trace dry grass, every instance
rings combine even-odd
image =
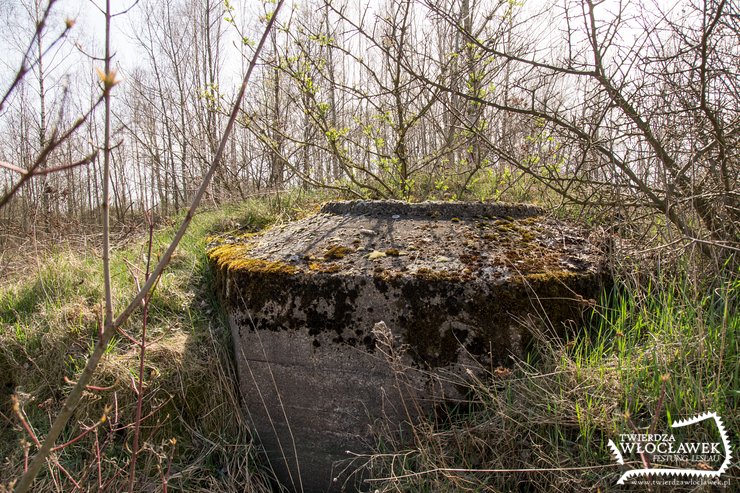
[[[247,205],[199,215],[168,273],[162,278],[150,303],[143,399],[142,448],[138,461],[135,491],[182,491],[205,492],[217,491],[250,492],[271,491],[269,469],[258,465],[258,456],[240,408],[230,353],[231,342],[228,327],[209,286],[210,275],[205,262],[205,237],[219,230],[225,216],[258,229],[273,220],[267,207],[256,213]],[[102,280],[100,261],[93,251],[59,246],[36,259],[36,266],[27,266],[7,277],[0,291],[0,376],[0,484],[7,486],[23,471],[25,453],[33,454],[33,438],[24,430],[23,421],[41,440],[91,350],[101,319]],[[77,440],[59,451],[34,486],[34,491],[125,491],[127,487],[139,363],[139,347],[123,334],[113,340],[75,414],[74,425],[70,425],[58,443]],[[139,239],[115,250],[113,260],[114,299],[122,303],[134,292],[133,277],[143,271],[145,244]],[[140,338],[140,314],[124,327],[131,338]],[[155,251],[165,245],[169,231],[163,230],[157,236]],[[18,397],[19,413],[13,411],[10,393]]]

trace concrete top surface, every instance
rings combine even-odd
[[[461,281],[480,280],[485,282],[504,283],[513,277],[547,275],[592,274],[600,270],[603,254],[588,238],[588,232],[584,227],[547,216],[539,207],[522,204],[443,202],[405,203],[397,201],[349,201],[326,203],[316,215],[275,227],[255,235],[225,237],[220,245],[210,250],[210,255],[222,268],[251,270],[284,271],[292,274],[329,273],[337,275],[364,275],[394,277],[414,276],[432,280]]]
[[[380,200],[376,201],[362,200],[328,202],[321,207],[320,212],[325,214],[382,217],[391,217],[395,215],[420,218],[441,219],[487,217],[505,217],[524,218],[543,214],[544,210],[534,205],[488,202],[457,202],[429,201],[418,203],[411,203],[394,200]]]

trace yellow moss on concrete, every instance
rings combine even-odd
[[[418,269],[415,273],[415,277],[429,281],[459,282],[465,279],[466,275],[462,272],[446,270],[435,270],[424,267]]]
[[[307,265],[310,271],[327,273],[334,273],[339,272],[342,268],[340,265],[335,263],[325,264],[317,262],[311,262]]]
[[[342,245],[333,245],[328,248],[324,254],[324,259],[329,260],[336,260],[344,258],[346,254],[347,254],[353,251],[350,248]]]
[[[210,260],[214,261],[219,268],[224,268],[231,271],[243,271],[265,273],[282,273],[290,275],[295,274],[297,270],[297,267],[278,261],[271,261],[248,256],[251,249],[250,245],[240,244],[223,244],[213,248],[207,253]]]

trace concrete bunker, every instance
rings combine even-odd
[[[298,491],[355,491],[361,478],[350,477],[352,454],[369,452],[374,420],[382,418],[401,426],[429,407],[441,394],[454,399],[454,389],[433,389],[429,371],[464,377],[466,370],[508,365],[512,355],[522,355],[529,336],[521,321],[529,315],[546,316],[552,328],[560,330],[566,321],[578,319],[590,300],[597,296],[603,280],[600,254],[581,227],[551,218],[535,206],[516,204],[443,202],[350,201],[326,203],[317,214],[258,234],[228,238],[210,248],[209,258],[216,271],[217,290],[229,316],[243,401],[257,436],[281,482]],[[404,346],[405,386],[399,390],[398,375],[386,355],[392,342]],[[409,412],[408,399],[420,404]]]

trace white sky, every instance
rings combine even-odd
[[[49,33],[61,32],[66,18],[76,19],[76,24],[69,36],[89,55],[102,56],[104,39],[104,17],[99,9],[105,7],[105,0],[58,0],[49,24]],[[0,16],[6,16],[8,21],[0,24],[0,49],[4,56],[0,57],[0,94],[8,79],[17,69],[20,59],[21,39],[27,44],[31,34],[31,22],[21,6],[21,2],[31,3],[35,0],[0,0]],[[144,17],[151,14],[144,11],[147,2],[134,0],[110,0],[114,13],[131,9],[126,15],[114,18],[112,24],[112,47],[115,53],[114,62],[124,77],[127,70],[134,68],[143,59],[135,42],[130,39],[129,33],[139,25]],[[263,0],[230,0],[236,9],[237,23],[247,22],[250,29],[254,32],[262,27],[257,19],[264,6]],[[240,75],[241,63],[229,62],[239,55],[231,45],[235,34],[230,27],[232,40],[224,43],[227,72],[221,82],[227,85]],[[72,69],[72,64],[83,58],[71,56],[60,61],[58,72],[67,71],[66,62],[71,72],[79,74],[89,71],[90,83],[96,79],[89,62],[83,64],[83,71]],[[622,0],[603,0],[597,6],[597,13],[609,20]],[[349,5],[358,8],[369,6],[369,11],[377,10],[386,0],[350,0]],[[537,11],[543,6],[546,0],[523,0],[524,11]],[[663,0],[652,0],[665,9],[675,5],[675,1]],[[572,5],[579,0],[554,0],[561,8],[566,1]],[[294,0],[286,6],[285,15],[290,9],[290,4],[304,3],[309,0]],[[539,42],[548,45],[544,32]],[[102,62],[94,62],[93,66],[102,66]],[[25,35],[19,33],[25,25]],[[546,25],[536,29],[548,30]],[[549,31],[550,36],[556,35],[554,31]]]
[[[104,16],[100,10],[105,7],[105,0],[58,0],[54,7],[52,16],[47,25],[47,40],[53,39],[55,34],[63,31],[65,19],[75,19],[75,24],[68,39],[90,56],[102,57],[103,53],[105,34]],[[4,56],[0,57],[0,92],[7,79],[14,74],[19,65],[22,51],[31,39],[33,21],[22,7],[21,2],[33,3],[34,0],[0,0],[0,18],[5,17],[7,21],[0,23],[0,51]],[[111,6],[114,13],[128,10],[127,14],[113,18],[111,33],[111,46],[115,55],[114,63],[123,72],[138,65],[142,59],[139,49],[130,35],[143,17],[147,15],[145,3],[134,0],[111,0]],[[256,0],[230,0],[237,9],[237,22],[254,17],[246,13],[261,8],[263,2]],[[228,50],[233,42],[227,41],[224,46]],[[68,64],[74,59],[79,60],[85,57],[70,57]],[[230,28],[232,38],[235,38],[234,29]],[[93,62],[97,66],[102,66],[102,62]],[[253,28],[260,24],[255,22]],[[94,78],[94,72],[89,75]]]

